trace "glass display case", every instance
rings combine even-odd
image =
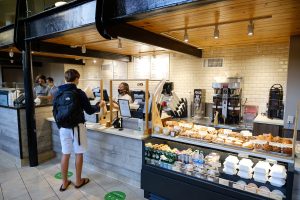
[[[11,82],[3,82],[1,83],[0,84],[0,105],[2,106],[13,107],[17,107],[22,106],[25,104],[24,85],[23,83]]]
[[[170,199],[174,200],[178,199],[200,199],[201,195],[206,196],[206,199],[291,199],[292,193],[294,173],[294,160],[289,157],[230,146],[175,136],[159,134],[153,134],[150,138],[144,141],[143,149],[144,159],[142,171],[142,188],[144,189],[146,197],[154,196],[158,196],[163,199]]]

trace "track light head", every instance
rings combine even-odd
[[[86,47],[87,46],[83,45],[82,46],[81,52],[84,54],[86,53]]]
[[[86,60],[84,59],[82,59],[82,63],[85,64],[86,62]]]
[[[13,50],[11,48],[9,52],[9,57],[12,58],[13,58],[14,54]]]
[[[218,25],[216,25],[214,31],[214,38],[217,39],[219,38],[219,32]]]
[[[184,42],[187,43],[189,42],[189,37],[187,31],[187,29],[185,29],[184,36]]]
[[[122,49],[122,42],[120,38],[118,38],[118,48],[121,49]]]
[[[250,22],[248,26],[248,36],[253,36],[254,34],[254,25],[252,20],[250,20]]]

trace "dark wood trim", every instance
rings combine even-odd
[[[14,24],[11,24],[6,26],[0,27],[0,33],[11,29],[14,29]]]
[[[80,65],[84,65],[82,62],[82,60],[77,60],[70,58],[69,58],[49,57],[45,56],[32,55],[32,59],[34,64],[43,63],[63,63]],[[7,52],[0,52],[0,62],[3,62],[3,64],[12,65],[22,65],[22,55],[19,53],[14,53],[14,54],[13,58],[10,58]],[[10,63],[10,60],[14,60],[14,63]]]
[[[69,46],[51,43],[43,42],[38,42],[33,45],[32,50],[39,52],[45,52],[49,53],[62,54],[69,55],[86,57],[95,58],[101,58],[105,59],[118,60],[126,62],[131,62],[132,59],[131,56],[113,53],[100,51],[93,50],[87,49],[87,51],[84,55],[81,51],[81,48],[72,48]]]

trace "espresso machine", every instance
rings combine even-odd
[[[214,117],[213,115],[213,120],[214,122],[216,117],[218,123],[227,124],[239,124],[239,123],[241,119],[241,101],[242,91],[240,78],[228,78],[229,81],[224,83],[213,83],[212,86],[214,90],[213,101],[212,109],[213,111]]]

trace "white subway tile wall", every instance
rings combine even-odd
[[[284,89],[284,100],[285,100],[287,76],[289,43],[281,43],[279,44],[253,45],[249,46],[212,48],[203,50],[203,57],[202,59],[182,54],[172,53],[170,57],[170,81],[174,82],[175,90],[179,97],[191,98],[194,89],[206,89],[206,102],[212,102],[213,89],[212,88],[212,82],[224,80],[228,77],[238,76],[243,78],[243,101],[247,100],[247,105],[259,105],[259,112],[265,112],[269,94],[269,90],[272,85],[278,83],[282,85]],[[86,61],[85,66],[71,65],[65,65],[65,69],[74,68],[78,70],[82,74],[81,79],[104,79],[104,88],[109,91],[109,80],[113,78],[113,73],[109,73],[102,71],[101,66],[104,62],[108,63],[112,61],[98,59],[96,64],[91,61]],[[203,67],[203,60],[206,58],[224,58],[224,63],[222,68],[215,68]],[[133,63],[128,63],[128,79],[135,79],[134,68]],[[127,81],[132,89],[144,89],[146,86],[137,86],[138,81]],[[99,85],[98,81],[83,81],[80,86],[84,89],[88,85]],[[113,81],[113,96],[117,96],[117,87],[120,81]],[[150,92],[152,92],[158,83],[158,81],[150,81]]]
[[[229,77],[238,76],[243,78],[243,101],[247,100],[247,105],[259,105],[259,112],[265,112],[269,94],[269,89],[273,84],[278,83],[282,85],[284,90],[284,96],[286,93],[287,73],[289,44],[284,43],[282,44],[254,45],[250,46],[232,47],[225,47],[206,49],[203,50],[203,59],[201,59],[181,54],[172,54],[170,57],[170,81],[174,82],[175,90],[180,97],[191,97],[193,90],[197,88],[206,89],[206,102],[212,102],[213,89],[212,88],[212,83],[225,77]],[[221,68],[213,68],[203,67],[203,60],[206,58],[224,58],[224,66]]]

